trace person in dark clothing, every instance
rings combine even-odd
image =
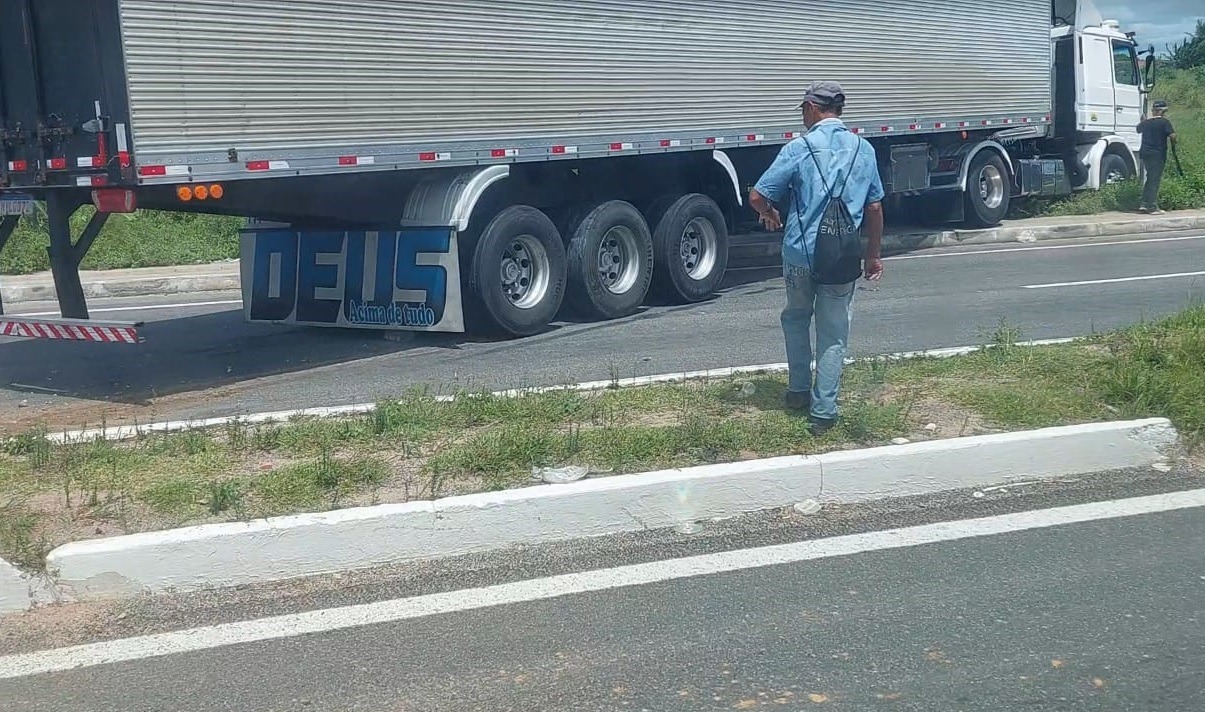
[[[1154,116],[1143,120],[1136,128],[1143,138],[1139,154],[1143,164],[1145,179],[1140,212],[1154,214],[1162,213],[1158,206],[1158,195],[1168,155],[1169,144],[1175,146],[1176,136],[1172,123],[1166,116],[1168,106],[1165,101],[1156,101],[1152,108]]]

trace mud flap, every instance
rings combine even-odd
[[[245,319],[249,322],[363,329],[460,333],[464,328],[457,232],[451,227],[412,228],[349,231],[295,228],[287,225],[250,222],[241,239],[241,272]]]

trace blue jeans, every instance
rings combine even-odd
[[[838,400],[852,317],[852,302],[857,282],[841,285],[823,285],[815,282],[809,269],[787,264],[784,269],[787,303],[781,319],[785,337],[789,371],[789,390],[799,393],[812,392],[812,417],[824,419],[835,419],[838,415]],[[811,335],[813,317],[816,323],[815,378],[812,369],[814,357]]]

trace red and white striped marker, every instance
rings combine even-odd
[[[0,317],[0,336],[67,341],[83,341],[101,343],[134,345],[141,343],[137,325],[98,324],[92,325],[83,323],[29,320]]]

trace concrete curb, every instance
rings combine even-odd
[[[237,263],[230,274],[217,272],[203,275],[182,275],[93,280],[84,282],[83,286],[86,298],[140,297],[145,296],[163,296],[241,290]],[[57,300],[54,282],[37,282],[26,284],[3,284],[13,278],[0,277],[0,292],[6,305]]]
[[[0,615],[27,610],[31,607],[33,602],[29,580],[15,567],[0,558]]]
[[[884,237],[884,254],[895,255],[922,249],[955,246],[1012,243],[1030,244],[1042,241],[1055,240],[1099,238],[1205,229],[1205,213],[1199,214],[1162,216],[1131,220],[1107,220],[1099,222],[1069,223],[1055,223],[1044,225],[1003,226],[984,230],[952,230],[933,233],[897,234]]]
[[[815,499],[826,502],[856,502],[996,484],[1016,479],[1033,480],[1152,465],[1174,455],[1179,436],[1168,420],[1156,419],[1130,422],[1093,424],[834,453],[816,457],[789,457],[600,479],[562,486],[545,486],[447,499],[200,527],[67,544],[47,557],[59,599],[65,602],[229,587],[494,550],[518,544],[536,544],[669,527],[685,523],[729,518]]]

